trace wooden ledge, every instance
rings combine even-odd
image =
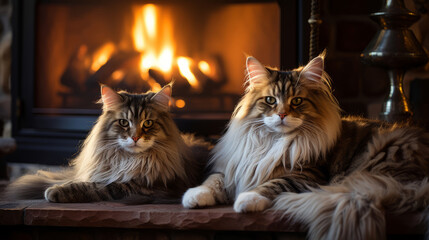
[[[32,200],[34,201],[0,202],[0,225],[5,226],[75,227],[117,228],[140,229],[192,230],[227,231],[248,231],[271,232],[304,232],[304,228],[297,224],[293,224],[289,221],[281,218],[280,214],[270,211],[259,213],[239,214],[234,212],[231,206],[221,206],[204,209],[186,209],[178,204],[162,204],[128,205],[122,203],[112,202],[84,203],[69,204],[49,203],[44,200]],[[410,214],[398,216],[387,216],[387,234],[395,234],[422,235],[424,231],[423,224],[418,224],[419,214]]]
[[[0,225],[56,226],[69,227],[100,227],[153,229],[200,230],[233,231],[263,231],[302,232],[298,225],[291,224],[286,221],[278,221],[280,215],[272,212],[262,213],[238,214],[233,211],[232,207],[228,206],[221,206],[205,209],[185,209],[179,204],[161,204],[127,205],[121,203],[111,202],[85,203],[62,204],[58,203],[49,203],[43,200],[35,201],[0,202]]]

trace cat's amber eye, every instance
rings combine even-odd
[[[296,97],[292,99],[291,102],[292,105],[296,106],[300,105],[303,101],[304,100],[300,97]]]
[[[266,97],[265,98],[265,102],[268,104],[272,105],[276,103],[276,99],[274,97],[268,96]]]
[[[129,121],[125,119],[119,119],[119,125],[123,127],[128,127],[129,125]]]
[[[153,120],[147,120],[143,122],[143,127],[145,128],[149,128],[153,126]]]

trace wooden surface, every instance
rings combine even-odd
[[[281,214],[270,211],[261,213],[239,214],[234,212],[231,206],[221,206],[204,209],[186,209],[178,204],[161,204],[127,205],[122,203],[112,202],[84,203],[69,204],[49,203],[44,200],[32,200],[34,201],[0,202],[0,226],[39,226],[52,227],[91,227],[114,228],[147,229],[192,230],[231,231],[288,232],[305,232],[303,227],[281,218]],[[392,234],[420,234],[424,233],[423,225],[418,223],[419,215],[415,214],[396,216],[387,215],[387,233]]]
[[[232,207],[228,206],[223,206],[206,209],[186,209],[178,204],[163,204],[127,205],[120,203],[113,202],[83,203],[69,204],[49,203],[43,200],[36,201],[0,202],[0,225],[9,225],[46,226],[52,226],[97,227],[132,228],[157,229],[161,228],[185,230],[195,229],[204,230],[236,231],[234,230],[243,231],[249,230],[256,231],[304,231],[296,225],[291,224],[286,220],[280,221],[281,215],[272,212],[245,214],[238,214],[233,211]]]

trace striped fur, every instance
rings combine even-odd
[[[186,189],[196,185],[201,179],[207,151],[210,145],[190,135],[181,135],[168,112],[168,104],[171,94],[171,87],[170,84],[157,93],[151,92],[143,94],[131,94],[123,91],[118,93],[107,87],[102,85],[102,94],[103,112],[83,144],[79,155],[71,161],[71,165],[66,174],[40,172],[35,175],[27,175],[10,184],[6,190],[6,197],[10,199],[35,198],[44,198],[52,202],[86,202],[121,199],[134,195],[144,196],[147,201],[160,201],[165,198],[178,200]]]
[[[246,93],[236,108],[227,130],[213,150],[213,156],[211,160],[213,175],[201,186],[188,190],[182,198],[182,204],[189,208],[210,206],[221,203],[233,203],[236,212],[248,212],[261,211],[270,208],[280,211],[294,220],[303,223],[308,227],[310,239],[385,239],[385,212],[402,213],[406,211],[422,210],[428,206],[429,186],[426,181],[429,174],[429,134],[420,129],[403,124],[394,124],[354,117],[341,118],[338,104],[331,92],[329,78],[323,69],[323,54],[303,67],[287,72],[266,68],[253,58],[249,58],[247,62],[248,76]]]

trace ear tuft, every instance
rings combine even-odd
[[[310,80],[308,81],[319,82],[323,79],[322,78],[324,70],[324,53],[322,53],[322,54],[317,57],[316,57],[309,62],[303,69],[300,75],[300,82],[301,81]],[[306,78],[304,79],[306,80],[302,79],[301,78]]]
[[[268,79],[268,72],[266,69],[256,58],[249,56],[246,61],[247,79],[247,83],[248,81],[250,87],[251,87],[257,86],[265,83]]]
[[[100,85],[101,94],[102,98],[101,98],[103,105],[103,110],[105,111],[112,110],[113,107],[121,102],[122,102],[122,98],[117,92],[113,90],[109,87],[105,85],[101,84]]]
[[[154,102],[158,103],[163,106],[167,108],[169,107],[169,103],[171,99],[172,91],[172,83],[169,84],[165,86],[151,98]]]

